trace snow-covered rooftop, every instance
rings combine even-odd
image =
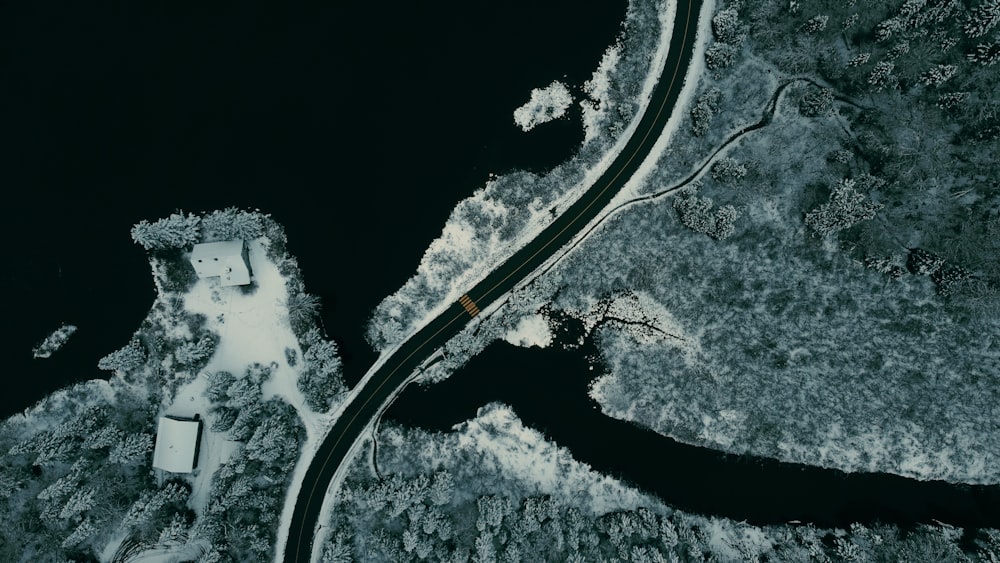
[[[175,473],[190,473],[197,464],[197,448],[200,431],[200,421],[190,420],[180,420],[164,416],[159,419],[152,466],[156,468]]]
[[[195,244],[189,260],[200,278],[219,276],[223,286],[245,285],[250,283],[250,271],[244,255],[244,240],[239,240]]]

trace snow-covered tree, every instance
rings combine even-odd
[[[816,117],[829,113],[834,98],[832,89],[827,88],[823,88],[808,92],[801,98],[799,106],[801,114],[810,117]]]
[[[158,539],[158,543],[162,544],[179,543],[183,543],[187,541],[188,535],[188,525],[186,519],[182,513],[175,513],[167,525],[160,532]]]
[[[67,549],[75,547],[92,537],[98,530],[91,518],[87,517],[79,524],[69,536],[65,538],[61,544],[62,548]]]
[[[451,502],[454,486],[454,482],[451,474],[446,471],[439,471],[434,476],[429,492],[429,500],[436,506],[442,506]]]
[[[953,65],[945,65],[937,65],[929,70],[921,74],[919,78],[920,83],[929,86],[937,86],[947,81],[954,76],[957,71],[957,66]]]
[[[185,248],[194,244],[200,240],[200,217],[192,214],[174,213],[168,217],[151,223],[146,220],[142,220],[132,228],[131,234],[134,241],[148,250],[159,250],[177,248]]]
[[[327,543],[323,553],[321,563],[353,563],[353,553],[351,537],[346,533],[342,531],[338,531]]]
[[[870,255],[865,257],[864,263],[867,268],[872,269],[880,273],[885,274],[894,279],[898,279],[906,274],[906,269],[899,265],[894,257],[890,256],[884,256]]]
[[[332,341],[324,339],[318,328],[312,328],[303,335],[302,341],[304,365],[297,383],[298,388],[303,394],[310,408],[317,412],[324,412],[330,408],[336,397],[347,390],[342,377],[342,365],[336,344]]]
[[[244,211],[234,207],[230,207],[223,210],[217,210],[202,217],[202,229],[206,239],[215,241],[240,239],[248,241],[264,236],[266,216],[259,212],[249,211]]]
[[[968,92],[954,92],[950,93],[942,94],[938,97],[937,106],[938,107],[945,110],[955,108],[968,99]]]
[[[280,464],[290,459],[296,459],[298,446],[295,438],[288,433],[289,425],[282,417],[276,416],[265,418],[244,447],[248,459],[258,460],[268,464]]]
[[[723,240],[735,232],[735,221],[738,217],[738,213],[734,207],[730,205],[723,206],[713,211],[714,201],[710,198],[690,194],[677,196],[673,201],[673,205],[684,225],[694,231],[708,235],[718,240]]]
[[[711,88],[697,97],[695,106],[691,109],[692,129],[692,133],[696,136],[703,136],[707,131],[711,121],[719,107],[721,96],[721,91],[717,88]]]
[[[972,62],[987,66],[991,66],[1000,61],[1000,40],[985,44],[980,44],[976,46],[974,50],[967,54],[967,59]]]
[[[263,414],[263,406],[259,400],[253,400],[240,408],[237,417],[229,431],[230,439],[238,441],[244,441],[250,438],[257,427]]]
[[[903,55],[907,54],[910,50],[909,42],[905,41],[900,41],[889,50],[885,55],[888,60],[894,60],[898,58]]]
[[[190,492],[187,487],[179,483],[171,482],[161,489],[153,491],[148,490],[141,493],[140,498],[133,503],[123,518],[121,527],[125,529],[142,526],[151,520],[153,516],[165,506],[183,501],[188,497]]]
[[[213,335],[207,335],[194,342],[185,342],[176,348],[174,354],[175,358],[179,365],[189,369],[196,369],[206,363],[214,353],[218,339]]]
[[[975,8],[971,10],[963,24],[963,30],[968,37],[973,38],[981,37],[991,30],[1000,20],[1000,0],[984,0]]]
[[[260,387],[260,383],[256,381],[251,377],[244,376],[235,380],[228,388],[229,401],[229,405],[234,407],[241,408],[245,407],[250,404],[259,403],[262,395]]]
[[[124,434],[115,424],[111,423],[91,434],[84,439],[83,447],[90,449],[97,449],[114,446],[124,439]]]
[[[10,498],[14,493],[22,488],[24,484],[24,482],[13,474],[7,472],[8,470],[0,466],[0,499]]]
[[[806,214],[805,221],[806,225],[822,236],[829,235],[850,227],[862,221],[872,219],[883,206],[877,203],[869,202],[865,195],[855,190],[855,181],[850,179],[843,179],[834,186],[828,202],[821,205]]]
[[[153,439],[152,435],[145,433],[132,433],[127,435],[117,444],[110,450],[108,460],[113,463],[128,464],[145,459],[149,453],[153,450]]]
[[[213,403],[220,403],[225,401],[229,398],[228,389],[236,380],[235,376],[231,373],[227,371],[218,371],[208,375],[208,386],[205,392],[206,397]]]
[[[944,258],[925,250],[918,248],[910,250],[907,260],[907,269],[912,273],[918,275],[931,275],[938,271],[944,263]]]
[[[225,432],[230,430],[237,420],[239,413],[238,409],[225,406],[221,406],[212,411],[212,422],[210,427],[213,432]]]
[[[865,64],[870,60],[871,53],[865,52],[867,53],[861,53],[849,59],[846,66],[851,67],[857,67]]]
[[[731,7],[720,11],[712,18],[712,30],[717,40],[721,42],[737,45],[743,42],[745,36],[735,8]]]
[[[829,18],[827,15],[817,15],[806,22],[802,27],[803,31],[811,34],[818,33],[826,29]]]
[[[105,356],[98,361],[98,368],[107,371],[116,371],[131,372],[140,368],[145,365],[147,359],[146,350],[138,339],[134,338],[124,347]]]
[[[735,222],[739,215],[736,209],[731,205],[724,205],[717,209],[714,217],[715,223],[714,229],[707,234],[713,238],[720,240],[725,239],[735,233]]]
[[[842,29],[846,31],[847,30],[853,28],[858,23],[859,19],[859,13],[854,13],[846,17],[842,25]]]
[[[95,489],[91,488],[81,489],[76,490],[63,507],[59,514],[59,518],[66,520],[72,519],[89,510],[95,505]]]
[[[737,53],[739,52],[739,48],[732,44],[721,42],[715,42],[706,50],[705,55],[706,64],[709,68],[714,70],[729,67],[735,62]]]
[[[881,91],[886,88],[894,87],[896,82],[895,77],[892,73],[895,67],[894,63],[886,61],[881,61],[876,63],[868,78],[868,83],[872,85],[876,91]]]
[[[711,177],[715,180],[727,184],[732,184],[744,178],[748,173],[747,167],[735,159],[728,157],[724,157],[715,162],[711,169]]]
[[[296,333],[300,334],[313,325],[320,312],[321,302],[318,296],[312,295],[300,290],[298,291],[290,291],[288,297],[286,305],[288,310],[289,322]]]

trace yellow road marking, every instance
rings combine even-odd
[[[463,316],[459,314],[453,318],[427,339],[419,345],[398,364],[388,374],[369,396],[348,422],[344,429],[351,427],[359,415],[381,389],[404,364],[425,346],[456,321]],[[531,256],[486,292],[483,297],[491,293],[545,249],[593,205],[594,200],[590,201],[578,215],[553,237]],[[324,472],[340,442],[345,438],[347,432],[341,432],[320,468],[320,475]],[[635,157],[638,152],[633,152],[621,170],[598,192],[598,197],[609,189]],[[314,482],[303,510],[307,514],[317,488],[318,483]],[[685,44],[690,22],[691,7],[689,2],[687,12],[683,38],[680,45]],[[300,530],[296,544],[296,560],[301,549],[304,530]],[[679,68],[679,63],[674,69],[668,91],[672,89],[675,82]],[[656,121],[662,113],[666,103],[666,98],[656,112]],[[647,129],[640,144],[641,147],[648,140],[651,130]],[[678,62],[682,59],[683,47],[681,52],[678,56]],[[313,530],[308,530],[309,537],[313,538]]]

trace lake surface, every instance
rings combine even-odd
[[[675,508],[701,514],[721,516],[757,524],[773,524],[797,520],[822,526],[846,528],[850,523],[879,521],[907,525],[937,521],[970,528],[1000,526],[1000,486],[970,486],[921,481],[885,474],[853,474],[761,458],[723,454],[711,449],[684,445],[642,427],[605,416],[587,394],[588,383],[603,370],[592,342],[577,350],[520,348],[502,342],[493,344],[445,381],[426,388],[411,384],[385,414],[390,420],[435,431],[449,432],[455,424],[474,418],[479,407],[495,400],[511,406],[526,425],[540,431],[557,444],[570,450],[574,458],[657,496]],[[561,337],[564,342],[577,342],[580,326],[570,326]]]
[[[129,228],[139,220],[162,218],[177,209],[200,211],[232,206],[262,209],[284,224],[310,291],[324,299],[323,323],[340,346],[349,383],[358,380],[376,358],[362,337],[372,309],[413,275],[425,248],[436,237],[455,203],[483,185],[489,175],[517,168],[544,171],[571,157],[583,138],[577,107],[566,119],[523,133],[513,124],[512,111],[527,100],[531,90],[558,79],[577,87],[588,78],[615,37],[625,13],[624,0],[586,6],[570,1],[326,3],[313,6],[214,4],[182,16],[145,5],[84,4],[54,1],[5,3],[0,9],[0,124],[0,180],[7,198],[2,231],[8,265],[0,274],[0,293],[7,302],[2,344],[8,388],[0,400],[0,418],[15,413],[70,382],[105,376],[96,369],[97,359],[127,343],[155,296],[144,252],[130,241]],[[47,360],[32,360],[31,348],[63,321],[80,327],[65,348]]]

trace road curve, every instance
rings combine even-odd
[[[580,199],[572,205],[541,233],[467,293],[476,307],[483,310],[511,289],[586,226],[610,201],[636,171],[654,145],[671,115],[683,86],[683,79],[690,62],[702,0],[679,0],[667,60],[662,74],[653,91],[649,104],[629,142],[608,169]],[[285,546],[284,562],[305,563],[311,560],[313,536],[327,489],[336,472],[366,428],[385,403],[431,353],[460,331],[472,318],[464,305],[456,302],[401,345],[365,383],[328,433],[307,470],[296,501]]]

